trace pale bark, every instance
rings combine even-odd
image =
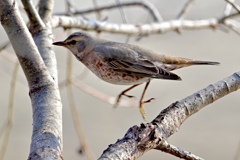
[[[138,158],[146,152],[152,149],[156,149],[172,154],[181,158],[185,155],[184,159],[202,159],[196,156],[188,156],[192,153],[186,151],[185,154],[176,154],[176,150],[173,149],[174,147],[169,148],[169,143],[167,146],[166,143],[167,139],[176,132],[177,132],[183,122],[188,118],[206,106],[221,98],[226,95],[239,89],[240,87],[240,72],[237,72],[232,75],[195,93],[183,99],[172,104],[161,112],[151,123],[143,124],[139,126],[134,126],[129,129],[123,138],[118,140],[115,144],[110,145],[103,153],[99,159],[103,160],[110,159],[127,159],[132,160]],[[181,151],[179,148],[179,152]]]
[[[35,43],[18,10],[17,7],[16,1],[8,0],[0,1],[0,11],[1,23],[5,30],[21,65],[27,79],[29,87],[29,94],[31,99],[33,112],[33,130],[31,146],[30,152],[29,159],[61,159],[62,145],[62,106],[59,92],[58,87],[56,81],[53,80],[53,76],[49,72],[49,68],[46,67],[42,58]]]

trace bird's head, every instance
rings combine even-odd
[[[76,32],[72,34],[66,39],[64,41],[54,42],[53,45],[62,46],[66,47],[67,48],[75,55],[80,54],[86,49],[87,45],[90,45],[87,43],[90,43],[91,37],[88,35],[84,33],[80,32]]]

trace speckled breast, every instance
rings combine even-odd
[[[116,71],[111,68],[108,64],[99,57],[93,54],[91,56],[85,57],[85,59],[81,62],[85,64],[86,68],[87,67],[97,76],[101,79],[109,83],[120,85],[131,85],[143,83],[149,80],[149,78],[147,77],[141,77],[127,74],[121,71]]]

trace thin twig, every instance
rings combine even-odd
[[[87,94],[88,94],[104,102],[109,104],[114,105],[116,100],[116,97],[114,97],[96,89],[91,86],[90,86],[79,80],[79,77],[85,78],[86,77],[86,73],[90,73],[89,72],[86,68],[82,74],[72,78],[71,83],[68,82],[68,80],[65,80],[59,83],[59,87],[61,91],[64,87],[70,86],[68,85],[73,85]],[[136,107],[139,105],[139,100],[133,99],[122,99],[120,102],[119,107],[123,107],[127,108]],[[155,103],[159,101],[159,100],[164,97],[162,96],[158,97],[154,97],[155,101],[150,103]]]
[[[162,17],[158,11],[158,9],[150,2],[145,0],[143,1],[126,2],[122,2],[121,5],[121,6],[125,7],[138,6],[146,8],[149,12],[155,22],[159,22],[163,21]],[[119,4],[109,4],[105,6],[101,6],[97,8],[92,8],[79,11],[77,11],[74,13],[72,14],[76,15],[80,14],[80,15],[94,12],[98,12],[99,11],[112,9],[120,7],[117,5]],[[66,15],[66,13],[57,13],[54,15]]]
[[[184,18],[189,12],[193,5],[195,1],[196,0],[188,0],[188,2],[186,3],[181,11],[177,17],[178,20],[183,20]],[[182,31],[181,28],[177,28],[176,30],[178,34],[179,32],[179,35]]]
[[[86,78],[89,72],[89,71],[85,66],[81,74],[77,75],[74,79],[81,79],[81,80]],[[63,81],[59,83],[59,89],[61,90],[65,87],[67,87],[70,83],[69,84],[67,79],[65,80],[63,80]]]
[[[177,19],[181,20],[182,19],[185,17],[186,17],[186,16],[189,12],[191,8],[192,8],[195,1],[196,0],[188,0],[188,2],[186,3],[181,11],[177,17]]]
[[[232,8],[233,8],[231,4],[229,3],[227,3],[225,8],[224,13],[223,15],[226,16],[230,15]],[[232,0],[233,3],[235,0]]]
[[[4,49],[5,49],[11,44],[9,40],[8,42],[6,42],[0,46],[0,54],[5,58],[10,61],[14,63],[17,63],[18,61],[16,55],[13,55],[4,51]]]
[[[239,14],[240,12],[240,6],[238,6],[235,2],[234,4],[234,0],[226,0],[228,3],[232,5],[232,7],[236,9]]]
[[[18,63],[18,60],[16,56],[10,53],[4,51],[3,50],[0,54],[1,55],[9,61],[13,63]]]
[[[116,99],[116,97],[110,96],[90,86],[75,78],[72,78],[74,79],[70,82],[79,89],[92,96],[96,98],[101,100],[102,101],[112,105],[115,103]],[[133,107],[137,107],[139,102],[138,100],[129,99],[127,100],[123,99],[125,100],[121,100],[121,103],[120,101],[119,106],[124,107],[128,107],[126,108]]]
[[[225,25],[229,27],[231,29],[236,33],[239,35],[240,35],[240,23],[236,21],[231,19],[226,19],[228,20],[223,21]],[[235,0],[225,0],[229,3],[228,4],[232,5],[232,7],[236,9],[239,14],[240,14],[240,6],[237,5],[234,1]]]
[[[123,7],[121,2],[119,1],[121,0],[115,0],[115,1],[118,6],[118,8],[120,12],[121,17],[123,21],[123,23],[125,23],[126,25],[127,21],[127,18],[123,10]]]
[[[99,10],[97,11],[96,12],[96,16],[99,21],[101,18],[101,11]],[[93,5],[95,9],[99,7],[98,6],[97,0],[92,0],[93,4]]]
[[[72,0],[66,0],[66,4],[67,14],[69,15],[73,15],[73,14],[77,9],[74,4]]]
[[[81,145],[81,150],[85,153],[86,157],[90,160],[94,160],[96,159],[94,155],[90,149],[90,147],[89,147],[83,132],[82,129],[78,113],[75,102],[74,96],[71,85],[70,84],[67,88],[67,92],[68,98],[70,104],[69,105],[70,107],[73,120],[76,131]]]
[[[121,17],[124,24],[127,24],[128,22],[126,15],[123,9],[122,2],[121,4],[120,0],[115,0],[116,4],[120,7],[118,7],[120,12]],[[126,43],[128,43],[130,39],[130,35],[127,35],[125,42]]]
[[[101,21],[101,11],[97,11],[95,12],[96,14],[97,20]],[[98,5],[97,0],[92,0],[94,8],[98,8]],[[100,36],[100,32],[96,32],[96,37],[99,37]]]
[[[229,28],[239,35],[240,35],[240,22],[234,21],[236,20],[229,19],[227,20],[225,20],[224,23],[227,27],[228,25],[228,29]]]
[[[5,50],[4,49],[10,45],[10,42],[7,42],[1,46],[0,47],[0,55],[2,56],[7,60],[15,64],[18,63],[19,63],[19,62],[15,54],[12,54],[8,52]],[[25,82],[25,80],[26,82],[25,77],[23,77],[22,75],[18,77],[18,82],[22,84],[23,86],[27,87]],[[5,70],[3,70],[5,73],[12,77],[12,75],[10,75],[10,73]]]
[[[11,44],[10,41],[8,41],[4,43],[0,46],[0,52],[5,49]]]

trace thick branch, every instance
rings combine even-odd
[[[183,122],[192,115],[207,105],[212,103],[218,99],[240,88],[240,72],[236,72],[231,76],[205,88],[184,99],[183,99],[172,104],[161,112],[151,123],[143,124],[139,126],[134,126],[128,130],[124,137],[116,142],[115,144],[109,146],[103,153],[99,159],[134,159],[140,156],[146,152],[151,149],[157,148],[161,148],[162,151],[164,151],[164,143],[166,139],[176,132],[180,127]]]
[[[0,3],[0,11],[1,23],[5,30],[7,34],[15,52],[22,67],[28,82],[33,110],[33,131],[31,147],[30,155],[29,159],[53,159],[53,157],[56,159],[61,159],[62,143],[62,107],[57,85],[53,80],[46,67],[30,34],[16,6],[16,1],[8,0],[2,0]]]
[[[53,0],[50,0],[46,1],[39,1],[39,13],[36,13],[37,16],[38,14],[41,16],[42,20],[41,20],[44,24],[44,26],[40,25],[40,24],[30,28],[30,30],[33,36],[35,42],[37,46],[42,58],[50,73],[52,77],[56,82],[58,81],[57,64],[55,54],[53,51],[53,47],[52,45],[53,39],[51,23],[51,20],[54,1]],[[36,16],[35,15],[31,15],[34,16]]]

